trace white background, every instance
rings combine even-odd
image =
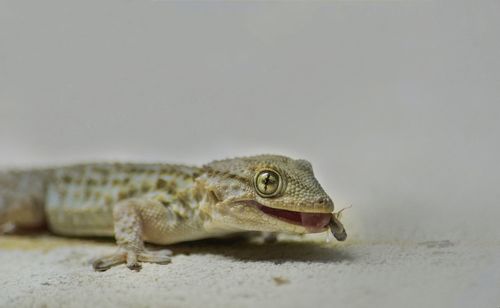
[[[351,238],[438,240],[497,240],[500,235],[499,142],[500,121],[500,2],[496,1],[355,1],[295,3],[206,3],[154,1],[93,2],[37,1],[26,3],[1,1],[0,6],[0,164],[4,166],[28,166],[99,160],[143,160],[200,164],[214,159],[262,153],[277,153],[310,160],[321,183],[339,207],[353,205],[344,215]]]

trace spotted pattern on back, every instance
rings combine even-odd
[[[73,233],[91,235],[112,234],[113,230],[112,217],[113,205],[122,200],[132,198],[146,198],[160,202],[167,207],[172,207],[173,211],[178,218],[186,217],[193,208],[192,196],[188,192],[192,191],[193,180],[199,171],[199,168],[177,165],[104,163],[72,166],[56,169],[55,173],[48,190],[46,211],[49,223],[56,232],[67,234],[72,232],[68,226],[75,227]],[[58,230],[58,226],[64,226],[64,230]]]

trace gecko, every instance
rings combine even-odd
[[[115,253],[95,258],[93,268],[97,271],[104,271],[115,265],[124,264],[130,269],[139,270],[144,262],[164,264],[171,261],[172,250],[166,249],[154,250],[146,248],[145,243],[164,245],[215,237],[223,237],[233,234],[274,234],[282,232],[296,234],[331,232],[337,240],[344,241],[348,235],[334,210],[334,203],[315,178],[310,161],[278,155],[257,155],[213,161],[200,167],[182,165],[145,163],[90,163],[42,169],[10,170],[0,172],[0,226],[8,224],[21,228],[47,227],[53,234],[74,237],[115,237],[118,248]]]

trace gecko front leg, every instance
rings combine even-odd
[[[129,269],[138,270],[141,268],[140,262],[161,263],[159,264],[169,263],[172,252],[167,249],[152,251],[146,249],[144,243],[144,229],[153,229],[161,223],[162,219],[166,219],[166,215],[165,210],[161,203],[149,200],[133,199],[127,199],[116,204],[113,210],[114,228],[115,237],[119,248],[116,253],[96,259],[93,263],[93,268],[97,271],[104,271],[115,265],[125,263]]]

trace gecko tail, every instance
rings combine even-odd
[[[0,171],[0,226],[8,225],[13,226],[17,229],[22,228],[37,228],[45,226],[45,216],[44,203],[45,203],[47,171],[41,170],[15,170],[11,171]]]

